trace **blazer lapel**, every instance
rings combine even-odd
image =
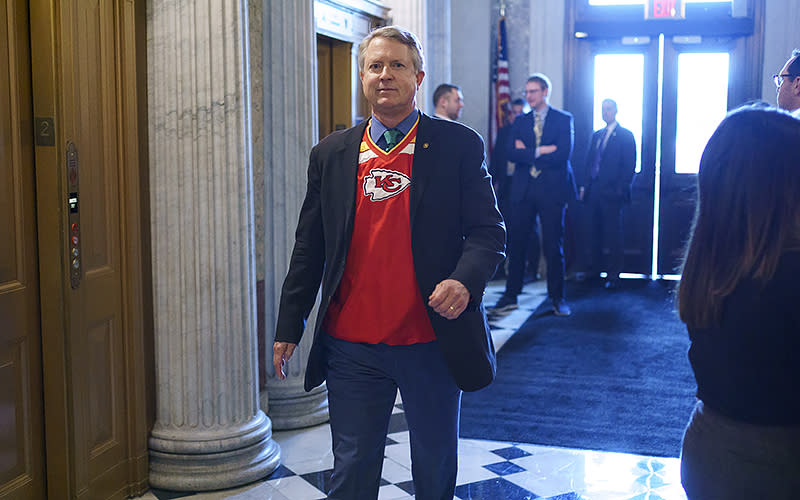
[[[329,198],[335,205],[331,209],[343,213],[346,217],[345,234],[349,236],[352,232],[352,228],[355,211],[355,198],[357,190],[357,175],[360,146],[368,120],[347,131],[335,154],[337,164],[333,164],[336,173],[330,177],[336,181],[327,185],[332,189],[328,189]]]
[[[433,149],[440,146],[436,141],[436,127],[434,121],[425,114],[421,114],[417,130],[412,168],[412,174],[410,206],[410,224],[413,231],[414,220],[418,207],[429,181],[432,171],[435,167],[432,157]]]

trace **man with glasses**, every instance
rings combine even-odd
[[[773,76],[777,89],[777,103],[780,108],[790,111],[795,116],[800,118],[800,49],[794,49],[791,56],[779,73]]]
[[[551,107],[549,103],[550,80],[544,74],[536,73],[528,78],[525,88],[525,97],[532,111],[517,118],[512,125],[508,150],[508,159],[516,164],[511,182],[511,217],[509,229],[509,268],[505,291],[493,309],[494,313],[501,314],[517,308],[517,297],[522,291],[526,256],[532,230],[538,214],[542,229],[542,245],[547,266],[547,289],[553,312],[558,316],[567,316],[572,313],[564,298],[564,277],[565,265],[563,249],[565,207],[567,203],[576,199],[576,191],[570,159],[573,150],[574,134],[573,116],[567,112]]]

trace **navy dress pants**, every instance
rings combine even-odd
[[[399,389],[409,429],[413,480],[416,500],[452,500],[456,483],[458,432],[461,392],[450,375],[437,342],[400,346],[376,345],[343,341],[322,333],[325,342],[327,362],[327,382],[334,465],[328,500],[375,500],[378,495],[387,431],[398,388]]]
[[[598,197],[589,197],[587,202],[589,215],[588,216],[589,227],[587,233],[591,235],[591,260],[589,270],[591,274],[597,274],[604,269],[607,273],[608,280],[617,280],[623,268],[624,257],[622,215],[623,202],[619,200],[603,200]],[[603,258],[603,248],[608,248],[608,259]]]
[[[564,298],[564,282],[565,266],[563,249],[565,204],[551,201],[539,201],[530,196],[513,205],[509,234],[509,271],[506,286],[506,294],[516,296],[522,291],[526,260],[532,232],[535,230],[536,218],[538,214],[542,230],[542,249],[546,260],[548,296],[553,300],[560,300]]]

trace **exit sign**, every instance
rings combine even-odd
[[[645,3],[645,19],[685,19],[685,5],[683,0],[647,0]]]

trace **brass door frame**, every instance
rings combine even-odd
[[[70,71],[69,40],[65,40],[62,28],[74,0],[32,0],[30,4],[33,112],[35,117],[52,117],[55,125],[55,146],[35,146],[42,346],[46,447],[46,467],[48,498],[57,499],[90,497],[91,492],[75,490],[75,418],[70,409],[76,387],[70,379],[70,364],[80,361],[69,359],[71,330],[67,248],[67,218],[65,184],[66,124],[73,120],[74,109],[69,109],[65,95],[65,80]],[[117,75],[119,99],[117,105],[120,124],[118,130],[119,160],[126,166],[120,170],[120,213],[123,247],[121,272],[124,276],[123,308],[126,400],[128,411],[125,430],[128,436],[127,463],[127,485],[120,485],[119,498],[142,493],[147,490],[147,438],[152,419],[152,408],[148,408],[147,387],[152,387],[152,375],[146,372],[153,360],[144,353],[151,352],[152,332],[151,319],[147,320],[143,312],[149,309],[149,280],[142,271],[149,270],[149,252],[143,244],[148,241],[148,228],[142,224],[146,219],[146,120],[144,99],[146,88],[144,1],[127,0],[114,3]]]

